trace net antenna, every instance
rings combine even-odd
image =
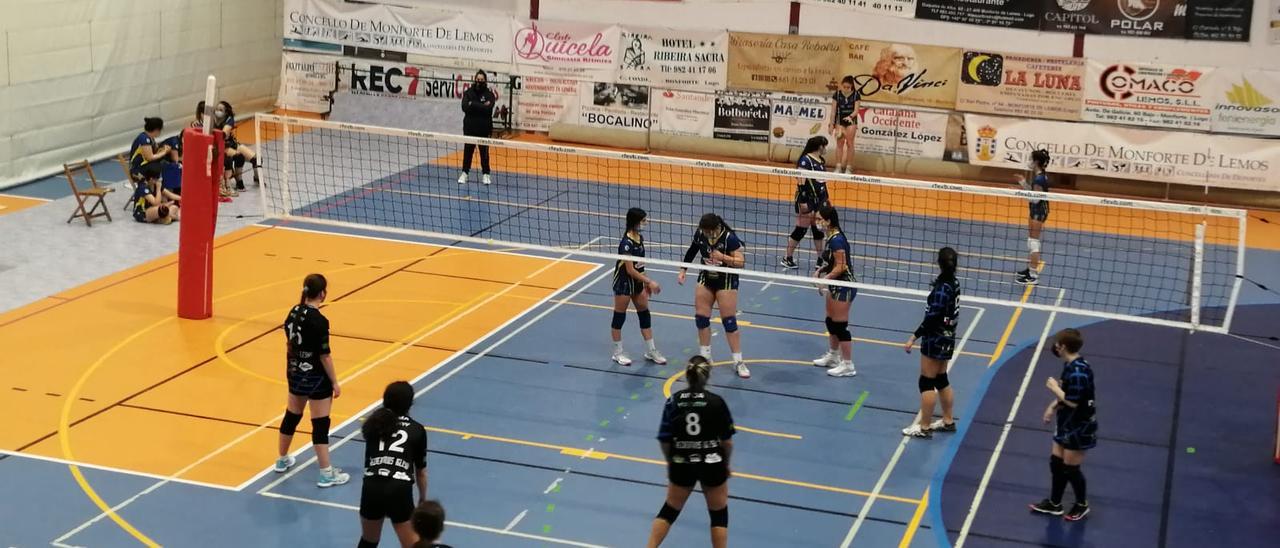
[[[854,282],[820,282],[892,296],[924,298],[936,273],[936,250],[949,245],[961,253],[959,275],[965,303],[1008,306],[1224,333],[1233,314],[1243,272],[1245,211],[1237,209],[823,172],[483,138],[261,114],[258,137],[273,185],[264,187],[265,215],[294,222],[505,246],[614,262],[633,258],[613,253],[628,207],[641,207],[649,213],[644,264],[659,274],[677,269],[740,274],[743,282],[813,291],[818,282],[807,274],[814,261],[811,240],[797,247],[798,275],[779,271],[778,263],[795,223],[793,204],[797,181],[809,178],[825,180],[853,250]],[[746,244],[747,260],[742,270],[682,261],[701,215],[718,213]],[[1039,241],[1044,269],[1035,288],[1015,284],[1014,273],[1028,266],[1028,203],[1050,201],[1051,212]],[[465,146],[488,145],[497,183],[491,186],[457,184]],[[580,248],[592,240],[606,243]]]

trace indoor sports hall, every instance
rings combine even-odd
[[[1189,1],[1182,12],[1158,2],[1006,2],[997,9],[933,0],[866,2],[758,0],[193,0],[0,3],[0,413],[0,546],[371,546],[362,524],[387,440],[367,435],[391,382],[408,381],[415,399],[403,422],[426,430],[425,496],[444,507],[442,535],[404,546],[647,546],[677,467],[658,443],[660,425],[695,378],[704,278],[732,277],[737,314],[711,310],[709,384],[733,414],[726,526],[718,522],[704,479],[670,527],[662,546],[713,546],[709,531],[726,530],[731,547],[1130,547],[1270,546],[1280,508],[1280,127],[1280,11],[1270,0]],[[330,420],[293,419],[299,311],[323,313],[333,372]],[[958,286],[948,355],[933,378],[922,373],[922,339],[943,278]],[[813,362],[841,337],[830,307],[848,287],[852,376],[834,377]],[[954,393],[954,428],[905,432],[920,419],[921,394]],[[620,279],[644,275],[650,314],[616,316]],[[1093,411],[1094,443],[1077,449],[1062,420],[1083,406]],[[373,522],[382,546],[401,545],[393,520]],[[1085,400],[1066,389],[1079,367],[1091,368]],[[667,363],[645,359],[644,322]],[[945,246],[959,255],[952,279],[938,256]],[[282,467],[276,443],[290,429],[294,434]],[[311,294],[311,273],[328,280],[323,298]],[[709,212],[723,219],[719,235],[700,225]],[[608,334],[620,322],[625,365]],[[643,231],[628,225],[632,207],[644,209]],[[312,448],[327,441],[329,470]],[[1028,508],[1060,501],[1056,515]],[[850,277],[824,279],[837,262]],[[643,239],[642,256],[619,245]],[[741,337],[741,362],[726,342]]]

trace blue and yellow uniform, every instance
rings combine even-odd
[[[131,200],[134,205],[133,212],[134,219],[139,222],[146,222],[146,211],[149,206],[147,202],[147,197],[154,195],[149,184],[144,182],[136,185]]]
[[[644,291],[644,284],[629,274],[625,266],[626,260],[616,260],[613,275],[613,287],[614,295],[621,295],[634,296]],[[642,236],[637,239],[633,239],[630,234],[624,234],[619,243],[617,254],[632,256],[641,258],[645,257],[645,250]],[[644,272],[644,264],[639,261],[634,261],[635,269],[639,272]]]
[[[798,182],[795,198],[795,211],[799,213],[806,212],[810,213],[815,212],[821,207],[829,203],[829,196],[826,182],[816,178],[806,178]],[[803,154],[797,162],[797,169],[808,171],[825,172],[825,162],[821,157],[808,154]]]
[[[732,255],[735,251],[746,248],[734,231],[726,225],[722,225],[721,230],[718,235],[712,238],[707,238],[700,230],[695,229],[693,240],[684,257],[684,262],[691,262],[700,254],[705,264],[713,250],[725,255]],[[714,293],[723,290],[737,290],[739,285],[739,276],[735,274],[728,274],[704,270],[699,272],[697,282]]]
[[[944,275],[936,278],[926,301],[926,309],[924,318],[914,334],[920,341],[922,355],[932,359],[946,361],[953,357],[960,308],[959,301],[961,290],[957,279],[952,275]]]
[[[145,132],[141,132],[132,142],[129,154],[130,162],[130,175],[141,177],[148,179],[155,179],[160,177],[163,169],[160,161],[148,161],[143,158],[141,147],[148,144],[154,153],[157,149],[157,144],[154,138]]]
[[[1094,377],[1091,367],[1083,357],[1079,357],[1065,365],[1060,378],[1060,385],[1064,393],[1064,399],[1076,405],[1074,408],[1059,404],[1054,441],[1065,449],[1081,451],[1090,449],[1096,446],[1097,438],[1097,430]]]
[[[1045,222],[1049,214],[1049,202],[1046,200],[1032,200],[1029,205],[1030,215],[1031,219],[1041,222]],[[1033,175],[1028,190],[1050,192],[1050,184],[1048,175],[1044,171]]]
[[[833,271],[837,252],[844,251],[844,272],[834,280],[851,282],[855,281],[852,269],[852,256],[851,245],[841,229],[832,227],[827,234],[825,247],[819,259],[820,268],[818,273],[825,275]],[[850,287],[832,285],[828,287],[829,294],[833,300],[844,302],[851,302],[856,297],[857,289]]]
[[[835,104],[835,118],[838,124],[845,127],[853,126],[857,126],[856,103],[861,100],[861,95],[859,91],[855,90],[850,94],[846,96],[842,91],[836,89],[832,98]],[[844,120],[848,118],[849,121]]]

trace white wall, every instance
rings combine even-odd
[[[219,78],[219,97],[235,104],[240,113],[269,106],[277,90],[281,57],[282,5],[279,0],[0,0],[0,145],[0,188],[60,169],[62,163],[124,152],[148,115],[166,119],[166,134],[175,132],[191,119],[195,103],[202,98],[206,75],[213,74]]]
[[[548,19],[605,22],[645,26],[694,29],[725,29],[750,32],[787,33],[790,7],[789,2],[777,0],[745,0],[741,2],[652,2],[628,0],[540,0],[540,19]],[[527,17],[528,9],[521,15]]]

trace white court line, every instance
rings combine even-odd
[[[1016,396],[1004,424],[1000,435],[977,489],[956,541],[954,548],[962,548],[969,532],[1004,446],[1023,398],[1033,376],[1039,359],[1056,317],[1057,311],[1050,313]],[[1054,306],[1060,305],[1065,291],[1060,289]]]
[[[415,397],[422,395],[491,351],[498,345],[509,339],[560,306],[558,302],[541,314],[517,328],[502,339],[491,345],[421,390],[415,392]],[[440,370],[448,363],[482,341],[504,329],[528,312],[549,301],[553,297],[563,291],[562,289],[549,294],[528,308],[520,314],[475,340],[471,345],[455,353],[435,367],[412,380],[411,384],[418,382],[434,371]],[[316,457],[313,455],[257,492],[262,495],[291,478],[307,467],[316,462]],[[376,401],[332,430],[338,431],[380,405],[381,401]],[[523,281],[534,277],[560,261],[551,262],[500,292],[504,293],[520,285]],[[361,431],[358,428],[329,447],[331,454],[355,437]],[[612,275],[612,270],[606,270],[601,276],[584,285],[572,295],[575,296],[604,278]],[[570,287],[601,267],[599,266],[582,274],[564,287]],[[269,466],[249,481],[241,485],[246,486],[262,476],[273,471]],[[296,454],[310,447],[309,443],[295,452]]]
[[[841,543],[841,548],[849,548],[852,542],[870,513],[872,506],[890,477],[907,445],[912,438],[908,436],[903,435],[901,440],[870,494],[866,499],[854,522]],[[980,323],[985,310],[979,310],[977,315],[969,325],[955,350],[953,357],[947,364],[947,373],[951,370],[976,326]],[[914,420],[919,421],[919,413],[917,413]]]
[[[138,477],[160,480],[166,479],[166,476],[118,468],[59,458],[5,450],[0,450],[0,454],[10,456],[54,463],[69,466],[74,466]],[[179,483],[208,488],[230,491],[235,491],[235,489],[227,486],[185,479],[176,478],[171,481]]]
[[[468,247],[450,244],[401,239],[360,234],[340,232],[329,230],[310,229],[292,226],[257,223],[256,226],[331,236],[336,235],[348,237],[413,245],[508,255],[524,258],[537,258],[550,260],[550,257],[508,251],[501,249],[487,249],[475,247]],[[600,264],[581,260],[571,259],[567,257],[555,259],[558,261],[593,266],[598,266]],[[596,238],[590,245],[575,246],[569,245],[563,247],[567,249],[582,249],[591,246],[601,238]],[[492,246],[500,248],[510,248],[499,242],[492,242]],[[377,232],[378,227],[371,225],[366,230]],[[304,219],[296,222],[309,222]]]
[[[281,414],[245,433],[180,470],[110,508],[110,513],[116,513],[133,502],[181,476],[212,458],[237,445],[263,429],[278,422],[284,414]],[[347,381],[357,377],[389,359],[401,353],[423,339],[435,333],[481,307],[488,302],[517,287],[521,283],[517,282],[483,300],[472,308],[461,312],[408,343],[403,345],[343,379]],[[109,512],[103,512],[54,540],[53,543],[60,543],[82,531],[107,516]],[[335,431],[353,422],[381,402],[375,402],[336,427]],[[262,475],[270,472],[269,466],[249,481],[236,488],[238,492]],[[553,261],[526,277],[531,277],[560,262]],[[592,269],[575,279],[575,283],[596,269]],[[294,453],[303,451],[312,444],[308,443]],[[531,310],[539,304],[535,305],[526,310]],[[509,323],[520,316],[515,316]]]
[[[556,487],[558,485],[563,481],[563,477],[557,477],[543,492],[544,495],[551,493]]]
[[[548,543],[585,548],[607,548],[602,546],[564,539],[546,536],[523,533],[459,522],[446,521],[446,527],[453,527],[533,540]],[[274,498],[323,506],[356,512],[360,511],[357,506],[274,493],[260,493],[261,495]]]
[[[507,524],[503,529],[504,532],[509,532],[524,519],[528,512],[528,509],[524,509]]]

